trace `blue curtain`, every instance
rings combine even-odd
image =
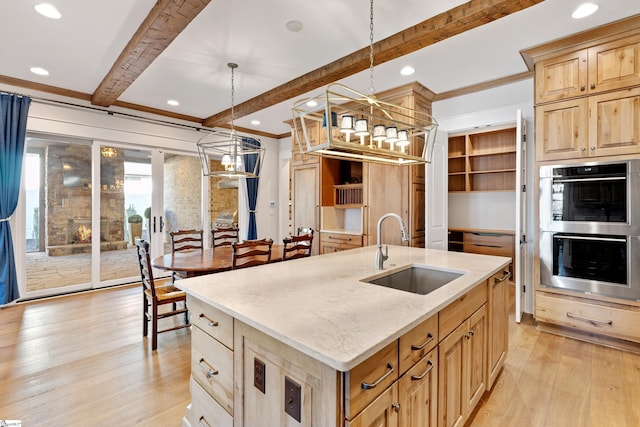
[[[10,94],[0,94],[0,304],[6,304],[17,299],[19,295],[11,231],[8,220],[14,212],[18,202],[21,172],[23,162],[26,131],[26,124],[31,98]]]
[[[257,232],[256,217],[255,213],[256,209],[258,192],[259,178],[246,178],[246,183],[249,212],[249,219],[247,239],[257,239]],[[260,161],[258,154],[245,154],[244,157],[245,170],[249,171],[256,167],[256,174],[260,173],[261,164],[255,164]],[[260,142],[252,138],[243,137],[242,139],[243,147],[247,149],[258,148],[261,146]]]

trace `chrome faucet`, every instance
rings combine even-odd
[[[377,226],[377,249],[375,262],[376,270],[382,270],[384,267],[384,261],[388,259],[388,246],[385,246],[385,252],[383,255],[382,248],[381,238],[382,230],[382,224],[385,219],[389,217],[393,217],[399,222],[401,230],[401,238],[403,242],[409,242],[409,236],[405,225],[401,217],[394,213],[386,213],[380,217]]]

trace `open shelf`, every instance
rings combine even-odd
[[[516,127],[506,127],[508,128],[489,129],[450,136],[448,149],[448,179],[450,192],[473,191],[515,191],[516,141]]]

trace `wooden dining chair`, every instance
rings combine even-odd
[[[232,269],[237,269],[270,263],[271,259],[271,252],[273,243],[273,239],[261,239],[259,240],[248,240],[241,242],[236,242],[232,243],[233,252],[232,255]]]
[[[175,230],[170,232],[172,252],[173,253],[190,250],[203,250],[203,230],[189,229],[187,230]],[[174,282],[187,276],[183,273],[173,271],[172,274],[172,281]]]
[[[203,230],[189,229],[187,230],[175,230],[170,232],[172,249],[172,253],[185,250],[199,250],[203,249]]]
[[[149,252],[149,243],[141,239],[136,241],[138,259],[140,268],[141,278],[143,293],[143,337],[148,336],[149,323],[151,323],[151,346],[152,350],[157,350],[157,335],[160,333],[189,327],[188,310],[186,303],[186,293],[176,288],[173,284],[168,282],[156,283],[153,276]],[[160,330],[158,328],[158,320],[178,315],[184,315],[184,322],[177,325]],[[160,308],[170,305],[170,308],[160,310]],[[181,303],[179,307],[177,303]]]
[[[297,236],[290,236],[283,239],[283,243],[284,243],[282,259],[283,261],[292,259],[308,257],[311,256],[312,249],[313,233],[309,234],[304,234]]]
[[[309,234],[313,235],[314,231],[315,230],[311,227],[298,227],[297,231],[297,235],[299,236],[305,234]]]
[[[212,247],[227,246],[239,241],[239,231],[237,227],[218,227],[211,230],[212,240]]]

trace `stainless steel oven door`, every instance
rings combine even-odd
[[[640,158],[621,162],[592,162],[581,164],[544,166],[540,167],[540,229],[544,231],[552,231],[589,234],[640,235]]]
[[[631,300],[640,300],[640,236],[583,235],[561,232],[541,232],[540,247],[540,278],[542,287],[553,288]]]

